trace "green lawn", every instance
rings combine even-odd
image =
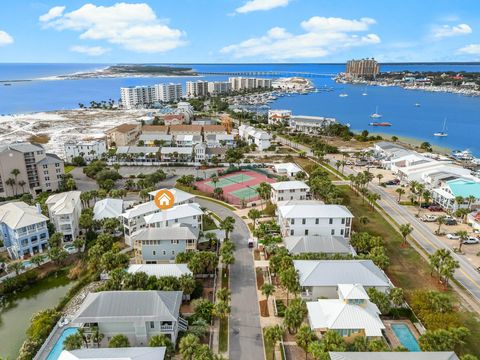
[[[311,159],[307,158],[296,157],[294,161],[294,162],[302,168],[310,175],[311,171],[319,165],[313,161]],[[333,181],[341,180],[342,179],[338,176],[329,172],[328,173],[328,178]],[[331,170],[335,172],[336,173],[335,169]],[[327,167],[329,166],[323,165]]]
[[[402,237],[377,211],[373,211],[367,203],[363,203],[361,197],[357,195],[349,186],[338,186],[345,197],[350,209],[355,216],[352,228],[356,231],[366,231],[372,234],[380,236],[384,239],[386,252],[390,259],[391,264],[385,271],[395,286],[403,288],[408,301],[413,291],[419,289],[429,289],[443,291],[445,290],[438,282],[437,278],[430,276],[430,270],[427,262],[412,246],[402,247]],[[464,348],[466,353],[480,354],[480,342],[476,340],[480,337],[480,323],[478,319],[478,314],[462,311],[460,313],[463,325],[468,327],[472,333],[467,342]],[[361,216],[367,216],[369,219],[369,223],[365,225],[360,225],[357,219]],[[461,300],[456,292],[449,290],[449,294],[453,296],[459,303]]]
[[[70,173],[74,168],[75,170],[75,166],[71,165],[66,165],[64,168],[64,172],[66,173]]]
[[[219,341],[219,353],[223,353],[228,351],[228,323],[229,321],[227,317],[226,319],[222,319],[220,320]]]

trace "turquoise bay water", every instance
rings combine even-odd
[[[273,108],[284,108],[293,110],[294,114],[303,115],[313,115],[334,117],[343,123],[349,123],[354,130],[384,131],[389,133],[412,138],[417,138],[439,146],[455,149],[469,149],[480,157],[480,145],[478,139],[480,132],[480,97],[471,97],[446,93],[436,93],[408,90],[397,87],[367,87],[355,85],[336,84],[329,75],[344,71],[345,66],[340,64],[193,64],[187,65],[200,72],[212,71],[217,72],[255,70],[262,71],[306,72],[326,75],[311,79],[317,87],[327,86],[333,87],[334,91],[314,93],[304,96],[283,97],[269,105]],[[79,103],[87,104],[92,100],[99,101],[111,98],[118,100],[120,87],[125,86],[153,84],[163,82],[180,82],[185,86],[185,81],[199,79],[191,77],[170,77],[168,78],[129,78],[66,80],[38,80],[14,83],[10,86],[0,86],[0,114],[22,113],[77,108]],[[108,64],[0,64],[0,80],[23,79],[37,79],[43,77],[95,70],[108,66]],[[382,71],[420,70],[443,71],[480,71],[480,64],[472,65],[427,64],[423,65],[408,64],[382,65]],[[377,106],[379,111],[383,116],[381,120],[390,122],[394,126],[386,128],[372,128],[370,114],[374,113]],[[441,130],[446,117],[448,137],[443,138],[434,137],[433,133]],[[209,76],[203,78],[207,80],[225,80],[228,76]],[[339,93],[347,93],[349,97],[339,97]],[[366,91],[369,96],[361,96]],[[420,102],[420,107],[413,106]]]
[[[392,324],[392,329],[402,345],[407,349],[412,352],[417,352],[421,351],[421,350],[418,343],[416,339],[407,325],[403,324]]]

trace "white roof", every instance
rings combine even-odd
[[[198,240],[199,230],[190,226],[182,226],[182,224],[173,224],[178,226],[167,227],[165,228],[153,227],[143,228],[135,232],[131,235],[133,241],[152,240]]]
[[[291,254],[310,253],[346,254],[354,254],[354,250],[350,245],[347,239],[342,236],[322,235],[316,236],[288,236],[283,239],[285,246]]]
[[[270,184],[273,189],[278,190],[282,190],[301,189],[305,189],[309,192],[310,188],[307,184],[302,181],[281,181],[283,182],[279,182]]]
[[[71,351],[63,350],[58,360],[81,360],[85,359],[92,360],[149,360],[153,359],[158,360],[165,359],[166,347],[129,347],[127,348],[90,348],[73,350]]]
[[[153,197],[160,191],[163,190],[169,190],[172,194],[174,197],[174,204],[177,204],[186,202],[196,197],[194,195],[179,189],[175,188],[163,188],[161,189],[149,192],[149,195]]]
[[[277,208],[283,218],[353,218],[353,214],[344,206],[340,205],[328,204],[308,203],[306,202],[302,204],[282,205]]]
[[[183,275],[192,275],[192,273],[187,266],[187,264],[134,264],[130,265],[126,272],[130,273],[143,272],[150,276],[163,277],[168,276],[180,278]]]
[[[50,212],[56,215],[61,215],[74,213],[73,212],[78,203],[80,203],[80,197],[81,191],[71,191],[50,195],[45,202],[48,207],[49,211]]]
[[[363,286],[376,287],[392,287],[391,282],[382,270],[375,265],[371,260],[293,260],[294,266],[299,274],[299,281],[301,286],[314,286],[318,287],[327,286],[336,286],[339,284],[346,284],[350,283],[359,284]]]
[[[116,154],[120,154],[124,153],[131,154],[139,154],[141,153],[146,154],[157,153],[160,149],[160,147],[158,147],[152,146],[154,147],[146,146],[121,146],[117,148]]]
[[[321,299],[314,302],[306,302],[307,307],[309,322],[312,329],[331,329],[335,330],[350,329],[364,329],[366,337],[373,337],[382,336],[382,331],[385,327],[379,316],[380,312],[377,306],[368,300],[366,301],[366,305],[359,305],[349,304],[339,299]]]
[[[298,172],[303,171],[299,166],[294,163],[282,163],[280,164],[274,164],[275,171],[279,172],[285,171],[289,173],[294,173]]]
[[[363,360],[367,359],[372,360],[458,360],[457,355],[452,351],[448,352],[329,352],[330,360]]]
[[[0,223],[3,223],[12,229],[17,229],[22,228],[26,226],[32,225],[44,222],[50,219],[39,212],[35,206],[30,206],[23,202],[12,202],[0,206]]]
[[[94,210],[94,215],[93,220],[102,220],[108,218],[117,218],[122,215],[123,209],[123,199],[107,198],[99,201],[95,203]]]
[[[186,154],[191,155],[192,153],[192,147],[162,147],[160,151],[162,155],[163,154],[172,154],[176,152],[179,154]]]
[[[369,299],[369,297],[362,285],[358,284],[338,284],[338,292],[342,299]]]
[[[195,216],[203,215],[203,212],[200,207],[197,203],[187,203],[189,204],[184,204],[176,206],[167,210],[165,210],[160,213],[156,213],[145,216],[145,220],[147,224],[149,224],[166,221],[185,218]]]

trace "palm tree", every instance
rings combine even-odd
[[[259,210],[255,209],[251,209],[248,213],[248,217],[253,221],[253,230],[255,230],[256,224],[256,220],[260,218],[261,216],[261,212]]]
[[[116,334],[118,335],[114,335],[109,342],[108,347],[111,348],[121,348],[130,347],[129,339],[126,336],[122,334]]]
[[[398,188],[395,190],[398,195],[398,202],[399,204],[401,200],[401,196],[405,194],[405,190],[402,188]]]
[[[10,271],[14,271],[17,276],[19,275],[20,271],[24,269],[25,268],[22,262],[15,262],[8,265],[8,270]]]
[[[459,246],[458,251],[461,252],[462,246],[464,242],[468,237],[468,232],[464,230],[457,232],[457,234],[459,237]]]
[[[401,234],[403,238],[403,244],[401,245],[405,246],[407,242],[407,237],[413,230],[413,226],[412,228],[411,224],[407,223],[408,224],[403,224],[399,226],[399,229]]]
[[[368,224],[370,220],[369,219],[367,216],[362,216],[359,218],[359,222],[362,226],[362,227]]]
[[[83,340],[82,338],[78,332],[75,333],[70,335],[66,337],[63,343],[63,349],[69,351],[70,351],[82,348]]]
[[[436,220],[436,221],[438,225],[437,232],[435,232],[439,235],[440,234],[441,226],[446,223],[445,222],[446,217],[444,216],[439,216]]]
[[[14,179],[13,178],[9,178],[5,181],[6,185],[10,185],[12,188],[12,193],[13,191],[16,197],[17,193],[16,195],[16,189],[15,187],[16,183]]]
[[[273,284],[269,283],[264,283],[261,288],[261,289],[262,294],[266,297],[267,303],[269,298],[275,291],[275,288]]]
[[[25,188],[26,182],[24,180],[20,180],[18,184],[18,185],[22,187],[22,193],[25,193]]]
[[[92,341],[98,346],[96,347],[100,347],[100,344],[104,337],[104,334],[100,333],[99,329],[96,325],[93,329],[92,334]]]
[[[264,335],[265,341],[270,343],[272,346],[272,358],[275,358],[275,348],[278,341],[282,340],[284,330],[283,329],[280,325],[273,325],[275,326],[271,326],[264,328]]]
[[[381,183],[381,180],[384,176],[381,174],[377,174],[376,176],[378,180],[380,186]]]
[[[471,208],[472,204],[476,201],[476,197],[473,195],[471,195],[467,197],[468,209],[471,210]]]
[[[179,344],[179,351],[182,356],[183,360],[193,360],[195,355],[196,351],[200,345],[200,341],[198,337],[192,334],[187,334],[186,336],[182,337],[182,338]]]
[[[229,216],[228,215],[225,219],[220,222],[220,228],[225,231],[225,238],[228,239],[229,237],[230,232],[233,231],[235,222],[235,220],[233,217]]]
[[[315,334],[308,325],[305,324],[301,326],[296,335],[296,343],[299,347],[303,349],[305,353],[305,359],[307,359],[308,353],[308,346],[309,346],[311,342],[315,341],[317,338]]]
[[[20,173],[20,170],[15,168],[15,170],[14,168],[11,172],[11,175],[15,176],[14,177],[15,183],[17,183],[17,178]],[[15,191],[15,195],[17,195],[17,191]]]
[[[219,181],[219,179],[217,175],[216,174],[211,177],[211,181],[214,185],[215,190],[216,189],[216,185]]]
[[[172,343],[170,339],[164,334],[158,334],[160,335],[155,335],[150,338],[148,345],[150,347],[166,347],[166,358],[169,359],[174,355],[174,348]]]

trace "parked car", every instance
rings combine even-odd
[[[448,218],[444,219],[444,224],[447,225],[451,226],[452,225],[457,225],[457,221],[455,219],[451,218]]]
[[[429,211],[436,212],[444,210],[442,209],[443,208],[437,205],[431,205],[433,206],[429,206],[428,209]]]
[[[253,238],[249,238],[248,242],[248,246],[249,248],[253,248],[254,246],[254,240]]]
[[[449,239],[452,240],[458,240],[460,238],[459,235],[458,235],[455,233],[449,233],[445,236]]]
[[[468,237],[467,239],[463,241],[463,244],[476,244],[480,243],[480,240],[474,237]]]
[[[480,234],[480,229],[474,229],[473,232],[475,234]]]
[[[429,209],[430,205],[431,207],[432,205],[428,203],[422,203],[421,206],[421,208],[425,209]]]
[[[384,183],[387,185],[396,185],[400,184],[400,180],[398,179],[392,179],[394,180],[390,180]]]
[[[421,219],[422,221],[427,222],[434,222],[436,221],[438,217],[434,215],[424,215]]]

